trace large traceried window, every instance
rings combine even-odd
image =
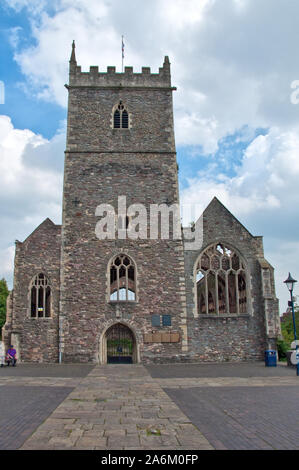
[[[126,130],[129,126],[129,118],[128,113],[123,104],[121,100],[118,105],[113,114],[113,128],[119,128],[123,129],[126,128]]]
[[[116,256],[112,261],[110,268],[110,301],[136,301],[136,271],[134,263],[129,256],[122,254]]]
[[[246,314],[248,310],[247,279],[244,261],[240,257],[240,256],[231,249],[220,243],[207,248],[201,255],[197,263],[196,272],[197,304],[198,314],[202,315],[206,314],[210,315],[235,314]]]
[[[51,316],[51,290],[48,279],[43,273],[40,273],[32,280],[30,288],[30,303],[31,307],[30,310],[30,314],[31,318],[43,318]]]

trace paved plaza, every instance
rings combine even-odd
[[[299,449],[297,434],[299,426],[299,381],[294,370],[283,365],[276,367],[265,367],[263,363],[226,364],[116,365],[98,366],[74,364],[70,365],[20,364],[15,368],[0,368],[0,449],[89,449],[107,450],[111,449],[136,450],[140,449],[167,450],[259,449]]]

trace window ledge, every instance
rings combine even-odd
[[[135,299],[134,301],[132,300],[109,300],[108,303],[113,305],[114,304],[136,304],[138,303]]]
[[[221,315],[213,314],[198,314],[198,317],[201,318],[214,318],[218,319],[233,318],[247,318],[251,316],[249,313],[245,313],[247,314],[219,314]]]
[[[29,317],[30,320],[51,320],[54,318],[52,317]]]

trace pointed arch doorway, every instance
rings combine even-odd
[[[106,330],[104,339],[105,351],[105,356],[104,361],[109,364],[131,364],[137,362],[137,350],[135,336],[133,332],[129,327],[122,323],[116,323]]]

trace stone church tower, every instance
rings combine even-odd
[[[273,268],[264,260],[261,237],[253,237],[217,199],[213,200],[195,225],[193,234],[181,229],[180,218],[174,211],[179,204],[178,181],[173,121],[172,88],[168,56],[158,74],[143,66],[141,73],[133,73],[132,67],[125,67],[124,73],[116,73],[115,67],[108,67],[105,74],[92,65],[89,72],[82,72],[76,61],[73,42],[67,89],[69,94],[67,136],[65,156],[62,226],[55,225],[48,218],[22,243],[16,243],[14,286],[8,300],[8,313],[4,333],[5,343],[14,342],[21,361],[56,362],[143,362],[243,360],[262,359],[264,349],[275,346],[279,330],[278,302],[275,296]],[[165,231],[165,220],[169,221],[169,237]],[[196,243],[190,243],[189,237],[196,239]]]

